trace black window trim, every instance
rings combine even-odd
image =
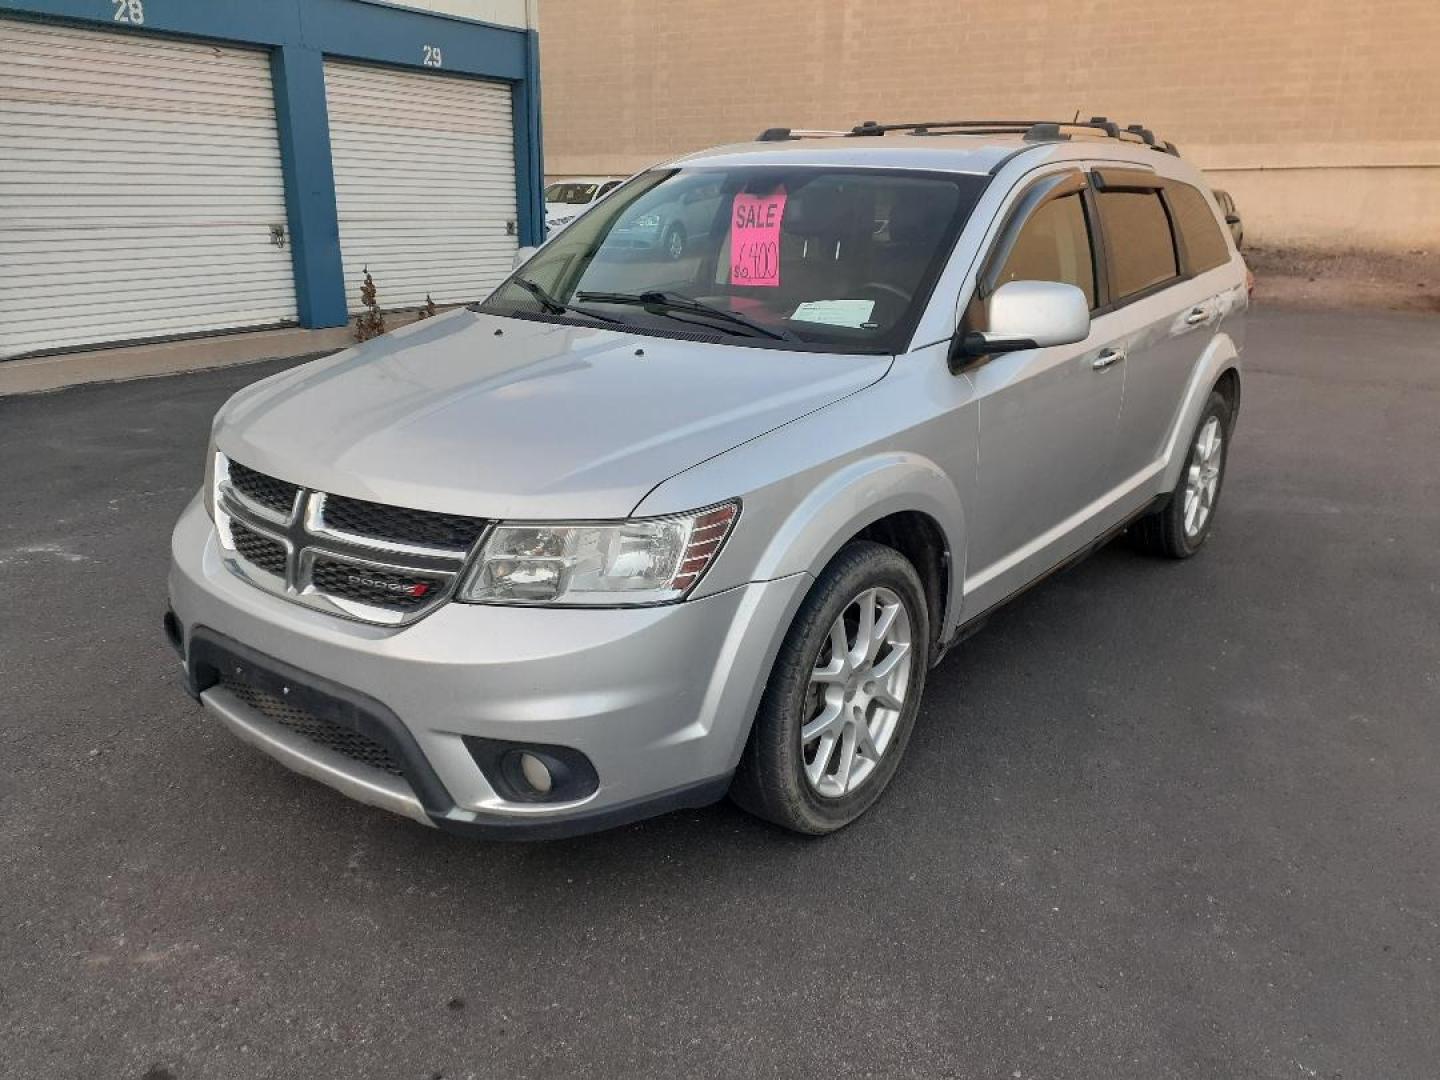
[[[977,306],[983,304],[997,288],[995,279],[1007,260],[1021,231],[1035,213],[1049,202],[1072,195],[1080,195],[1091,253],[1096,305],[1102,304],[1108,285],[1108,273],[1104,260],[1104,250],[1089,181],[1082,165],[1067,162],[1065,167],[1045,172],[1027,183],[1021,180],[1015,186],[1021,190],[1006,212],[1003,221],[980,260],[974,286],[959,312],[949,360],[952,375],[980,366],[990,361],[988,356],[959,357],[954,350],[953,342],[962,341],[968,329],[973,329]],[[1091,320],[1102,310],[1097,307],[1091,310]]]
[[[1110,192],[1119,191],[1142,192],[1162,190],[1168,181],[1152,170],[1129,167],[1102,166],[1092,168],[1090,172],[1096,190]]]
[[[1083,168],[1073,167],[1045,174],[1026,187],[1012,205],[982,261],[972,300],[986,301],[997,288],[996,279],[1012,251],[1021,231],[1039,209],[1050,202],[1071,194],[1081,193],[1083,202],[1087,184]],[[1092,215],[1092,208],[1086,203],[1084,207],[1090,243],[1096,302],[1101,300],[1101,271],[1098,247],[1096,241],[1097,224]]]
[[[996,290],[995,280],[1025,223],[1044,203],[1079,191],[1082,197],[1094,264],[1096,306],[1090,312],[1092,320],[1189,281],[1209,270],[1195,272],[1167,192],[1176,184],[1185,184],[1200,191],[1195,185],[1135,167],[1075,165],[1041,175],[1024,188],[1011,207],[982,261],[971,298],[964,306],[960,320],[962,328],[975,301],[984,301]],[[1099,213],[1099,193],[1120,191],[1153,192],[1159,197],[1167,222],[1177,274],[1120,298],[1114,296],[1108,237]],[[1210,269],[1220,269],[1228,263]]]
[[[1168,180],[1161,190],[1161,197],[1170,221],[1182,280],[1189,280],[1200,275],[1225,266],[1230,262],[1230,245],[1226,240],[1229,230],[1220,220],[1214,220],[1209,201],[1205,199],[1203,191],[1195,185],[1181,180]],[[1187,187],[1194,191],[1200,198],[1207,211],[1212,213],[1212,222],[1219,231],[1227,253],[1226,260],[1206,269],[1196,269],[1186,244],[1183,229],[1179,227],[1176,209],[1171,203],[1172,192],[1179,187]]]
[[[1196,275],[1190,272],[1188,262],[1183,257],[1183,251],[1173,212],[1165,196],[1166,179],[1155,174],[1132,170],[1117,169],[1098,170],[1092,169],[1090,173],[1089,196],[1095,203],[1096,230],[1102,237],[1106,237],[1106,228],[1098,213],[1099,194],[1106,192],[1135,191],[1157,194],[1169,228],[1172,253],[1177,267],[1177,273],[1142,289],[1118,298],[1112,295],[1108,238],[1100,240],[1105,253],[1106,277],[1106,304],[1092,313],[1092,318],[1111,313],[1192,279]],[[1108,179],[1101,175],[1102,171],[1110,173]]]

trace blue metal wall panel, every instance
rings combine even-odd
[[[545,238],[545,225],[543,191],[543,162],[539,87],[538,78],[512,83],[512,114],[515,119],[514,149],[517,198],[517,231],[521,246],[538,246]],[[527,36],[527,67],[539,72],[538,35],[532,31]],[[540,177],[539,183],[531,183],[529,177]]]
[[[272,72],[294,267],[298,314],[302,327],[342,326],[347,320],[330,139],[326,108],[323,56],[318,51],[297,45],[284,45],[272,51]]]
[[[518,230],[522,244],[538,244],[543,237],[543,165],[541,147],[538,38],[535,32],[356,0],[140,0],[143,22],[134,22],[135,7],[117,0],[0,0],[0,12],[117,30],[170,34],[273,49],[272,68],[301,325],[311,327],[342,325],[346,320],[322,60],[327,55],[433,71],[436,48],[441,55],[440,71],[509,81],[514,105]]]
[[[394,65],[425,68],[426,46],[441,49],[443,71],[517,81],[527,79],[527,33],[523,30],[495,28],[487,25],[440,17],[416,17],[415,11],[348,0],[306,0],[301,13],[301,31],[306,43],[327,54]]]

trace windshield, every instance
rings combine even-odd
[[[636,332],[684,333],[780,348],[809,348],[845,352],[897,352],[906,345],[940,271],[987,177],[897,170],[754,167],[662,170],[640,174],[547,244],[480,306],[486,312],[559,321],[595,322]]]
[[[587,204],[593,200],[598,187],[596,184],[569,183],[555,183],[545,189],[545,202],[555,204],[582,205]]]

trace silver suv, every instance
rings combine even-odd
[[[251,385],[216,416],[204,487],[175,528],[167,631],[183,658],[189,690],[233,732],[289,766],[358,799],[448,830],[500,837],[570,835],[730,796],[756,814],[802,833],[828,833],[854,820],[880,796],[902,760],[931,666],[996,606],[1124,529],[1142,549],[1177,559],[1195,554],[1212,528],[1237,410],[1247,275],[1200,174],[1147,131],[1090,123],[865,124],[848,133],[769,131],[755,143],[706,151],[637,175],[533,255],[486,300]],[[714,219],[691,224],[681,251],[633,241],[676,207],[709,207]]]

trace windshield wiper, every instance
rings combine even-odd
[[[523,276],[517,276],[511,279],[511,283],[519,286],[531,294],[546,312],[553,314],[576,314],[601,321],[612,323],[620,323],[624,321],[607,314],[563,303],[556,299],[537,283]]]
[[[686,312],[718,319],[765,337],[793,342],[803,341],[799,336],[785,329],[768,327],[747,317],[734,312],[707,304],[693,298],[657,290],[636,294],[609,292],[581,292],[576,295],[584,301],[622,305],[640,306],[659,314]]]

